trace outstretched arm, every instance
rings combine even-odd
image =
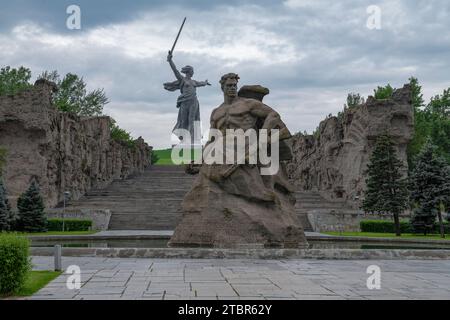
[[[211,85],[208,80],[204,81],[195,81],[195,87],[211,86]]]
[[[180,72],[177,69],[172,59],[172,57],[173,57],[171,52],[169,52],[167,59],[167,60],[169,63],[172,70],[173,71],[176,78],[181,81],[183,77],[182,76]]]

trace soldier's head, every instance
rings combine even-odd
[[[189,77],[192,77],[194,75],[194,71],[193,67],[188,65],[188,66],[183,67],[181,70],[182,73]]]
[[[237,96],[237,86],[239,79],[240,79],[238,75],[234,73],[230,73],[223,75],[220,81],[221,87],[225,95],[233,98]]]

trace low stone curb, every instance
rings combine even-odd
[[[117,258],[138,258],[179,259],[313,259],[336,260],[394,260],[398,259],[405,260],[450,260],[450,250],[376,250],[348,249],[215,249],[193,248],[62,248],[62,255],[69,257],[94,257]],[[36,256],[53,256],[54,248],[47,248],[31,247],[31,255]]]
[[[370,242],[379,243],[380,242],[392,244],[398,243],[423,244],[433,244],[448,245],[450,248],[450,240],[442,240],[420,239],[413,239],[401,238],[399,239],[395,238],[369,237],[347,236],[335,236],[329,235],[331,236],[307,236],[307,240],[324,241],[339,241],[366,242]]]
[[[91,235],[64,235],[42,236],[28,236],[28,239],[39,241],[54,241],[77,240],[82,240],[86,241],[91,240],[158,240],[170,239],[170,236],[166,235],[113,235],[97,235],[93,234]],[[422,244],[433,244],[448,245],[450,248],[450,240],[409,239],[385,238],[364,237],[350,236],[334,236],[330,235],[318,236],[310,236],[306,235],[307,240],[322,241],[337,241],[371,242],[378,243],[380,242],[392,244],[399,243]]]

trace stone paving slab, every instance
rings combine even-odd
[[[63,257],[63,268],[76,264],[81,270],[81,288],[77,290],[68,290],[65,284],[70,275],[62,274],[29,299],[118,300],[199,300],[222,300],[286,299],[318,300],[340,300],[443,299],[450,300],[450,260],[427,261],[377,260],[297,260],[207,259],[130,259],[87,257]],[[369,290],[365,282],[370,275],[366,273],[368,265],[378,265],[381,270],[381,290]],[[53,266],[53,257],[33,257],[34,270],[51,270]]]

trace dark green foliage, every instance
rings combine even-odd
[[[115,120],[111,118],[110,122],[111,138],[119,142],[120,142],[124,143],[130,147],[134,147],[136,146],[136,142],[135,141],[132,137],[130,133],[123,129],[122,129],[117,125]]]
[[[387,99],[391,98],[394,91],[394,89],[389,83],[387,86],[383,87],[376,87],[378,88],[374,90],[374,95],[375,99],[380,100]]]
[[[430,102],[424,111],[428,113],[428,117],[431,123],[430,128],[430,137],[433,143],[438,148],[436,149],[437,153],[445,158],[448,164],[450,164],[450,88],[444,90],[443,95],[438,95],[432,98]]]
[[[6,156],[7,152],[6,149],[0,148],[0,178],[2,175],[2,171],[3,167],[6,163]]]
[[[3,231],[7,231],[12,229],[12,225],[14,224],[12,210],[11,211],[11,206],[7,197],[6,189],[3,183],[3,181],[0,176],[0,232]]]
[[[0,69],[0,95],[14,95],[32,86],[29,82],[31,78],[31,72],[28,68],[21,67],[17,69],[8,66]]]
[[[446,204],[450,202],[450,168],[444,159],[438,156],[436,147],[428,140],[419,154],[414,168],[410,176],[410,182],[411,198],[416,208],[414,211],[413,221],[416,231],[426,233],[433,227],[437,216],[441,222],[442,218],[440,215],[441,205]]]
[[[365,103],[364,97],[363,97],[358,93],[349,93],[347,97],[347,102],[345,106],[344,104],[344,110],[347,108],[351,109]]]
[[[403,168],[402,162],[398,159],[394,148],[394,144],[391,138],[387,133],[378,138],[368,165],[366,182],[367,188],[365,191],[365,198],[363,202],[363,209],[367,212],[385,213],[392,214],[397,227],[397,235],[400,235],[399,214],[407,208],[408,192],[407,187],[407,183],[402,174]]]
[[[54,103],[61,111],[74,113],[83,116],[97,116],[102,114],[104,105],[105,105],[109,102],[102,88],[87,93],[86,84],[82,78],[75,74],[68,73],[62,80],[56,71],[50,72],[45,71],[37,78],[44,79],[57,83],[58,91],[54,96]]]
[[[424,104],[423,97],[417,78],[410,78],[410,83],[412,90],[412,100],[414,108],[415,133],[412,140],[408,146],[408,160],[411,170],[414,166],[414,160],[420,152],[428,139],[431,138],[433,144],[437,146],[437,152],[446,159],[447,163],[450,164],[450,88],[444,90],[443,94],[434,96],[427,105]]]
[[[157,153],[153,152],[151,154],[151,164],[153,164],[157,163],[160,159],[160,158]]]
[[[360,222],[360,226],[361,232],[386,233],[395,233],[395,225],[392,221],[380,220],[364,220]],[[401,220],[400,225],[401,233],[413,233],[414,229],[413,225],[407,220]],[[434,234],[439,234],[439,224],[435,223],[432,227],[429,233]],[[450,233],[450,225],[447,221],[444,225],[445,225],[445,231],[447,234]]]
[[[31,262],[29,256],[29,242],[26,237],[21,237],[14,234],[0,233],[0,295],[9,295],[14,293],[22,287],[26,280],[29,272],[31,269]]]
[[[17,226],[19,231],[32,232],[46,232],[47,221],[46,216],[44,210],[44,205],[42,197],[37,183],[33,181],[27,191],[20,196],[17,204],[19,213],[18,214],[18,219]]]
[[[380,220],[364,220],[360,222],[360,226],[361,232],[387,233],[395,233],[395,225],[392,221]],[[400,223],[400,229],[401,233],[412,233],[413,229],[409,221],[402,220]]]
[[[76,219],[64,219],[64,231],[89,231],[92,227],[92,221],[90,220]],[[48,231],[62,231],[63,227],[63,220],[59,218],[54,218],[56,219],[48,219],[47,227]]]

